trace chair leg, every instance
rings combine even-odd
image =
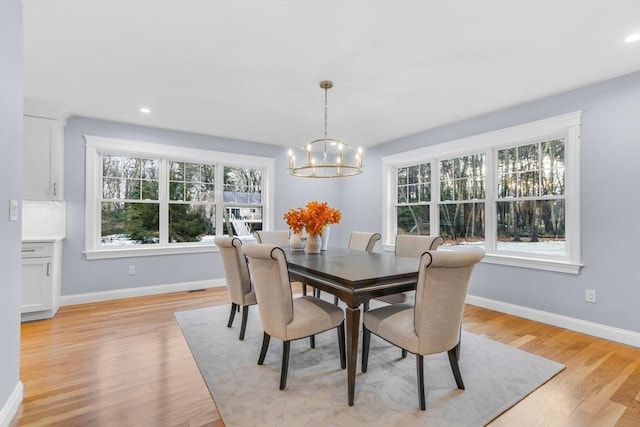
[[[417,354],[416,355],[417,379],[418,393],[420,409],[422,410],[426,410],[426,405],[424,385],[424,372],[423,355]]]
[[[338,297],[336,296],[334,296],[334,305],[338,305],[339,301]]]
[[[346,369],[346,363],[345,340],[345,323],[343,319],[343,322],[337,328],[339,344],[339,348],[341,367],[342,369]]]
[[[235,315],[236,309],[238,306],[237,304],[233,303],[231,305],[231,310],[227,326],[230,327],[232,326]]]
[[[364,303],[363,308],[363,312],[365,312],[369,311],[369,302],[365,302],[367,303]]]
[[[464,383],[463,383],[458,363],[458,357],[456,347],[448,351],[448,355],[450,363],[456,383],[459,389],[465,389]]]
[[[258,362],[258,365],[263,365],[264,361],[268,348],[270,340],[270,335],[269,335],[265,332],[264,331],[263,337],[263,341],[261,350]]]
[[[368,366],[368,361],[370,342],[371,333],[363,324],[363,333],[362,356],[362,362],[361,371],[366,374]]]
[[[302,293],[303,296],[306,296],[307,294],[307,287],[305,283],[301,283]]]
[[[290,341],[284,341],[283,344],[282,365],[281,369],[280,390],[284,390],[286,387],[289,358],[290,346]]]
[[[242,318],[241,327],[240,331],[239,340],[244,340],[247,322],[248,319],[249,307],[248,305],[244,306],[243,305]]]
[[[309,338],[310,344],[310,348],[315,348],[315,335],[311,335]]]
[[[407,350],[403,349],[402,350],[401,354],[402,358],[406,358],[407,356]]]

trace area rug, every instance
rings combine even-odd
[[[426,412],[418,409],[415,357],[411,354],[403,360],[399,349],[372,335],[368,372],[363,374],[358,359],[354,407],[347,406],[347,371],[340,369],[336,331],[332,330],[316,336],[316,347],[312,350],[307,339],[292,342],[287,387],[283,392],[278,389],[283,342],[273,338],[263,366],[257,365],[263,334],[257,307],[251,307],[245,341],[238,340],[241,316],[237,314],[233,328],[227,328],[229,306],[218,306],[175,313],[176,317],[199,368],[226,426],[347,426],[484,426],[564,369],[563,365],[468,332],[463,332],[460,367],[466,390],[457,390],[446,353],[425,357]]]

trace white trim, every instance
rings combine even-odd
[[[84,252],[87,260],[136,257],[153,256],[182,254],[195,253],[206,253],[219,252],[219,249],[214,245],[206,244],[208,245],[197,246],[193,245],[189,246],[161,247],[153,245],[140,245],[143,247],[130,247],[123,249],[119,247],[115,249],[96,250]]]
[[[579,274],[583,264],[569,262],[550,259],[520,256],[514,256],[502,254],[490,253],[485,255],[485,256],[481,262],[484,263],[509,266],[557,272],[569,274]]]
[[[640,348],[640,332],[622,329],[544,311],[499,301],[471,295],[467,295],[466,302],[469,304],[524,318],[535,321],[602,338],[628,345]]]
[[[60,299],[60,305],[65,306],[106,301],[119,299],[162,294],[188,291],[192,291],[225,286],[226,281],[222,279],[177,283],[164,285],[147,286],[109,291],[96,292],[61,296]]]
[[[69,108],[57,105],[44,103],[28,99],[25,99],[23,109],[24,115],[55,120],[61,122],[65,127],[67,118],[72,114]]]
[[[500,254],[486,254],[484,258],[479,262],[490,264],[533,269],[556,272],[568,274],[579,274],[583,264],[575,264],[568,262],[549,259],[529,257],[516,256]],[[381,246],[384,252],[395,252],[395,245],[391,244],[382,244]],[[457,246],[440,246],[440,248],[444,248],[449,247],[454,248]]]
[[[503,140],[506,147],[511,144],[516,145],[531,139],[523,139],[523,135],[539,134],[544,135],[564,131],[568,128],[580,125],[582,110],[562,115],[497,130],[424,147],[387,156],[382,158],[383,165],[390,164],[394,166],[400,166],[404,163],[415,163],[416,159],[446,155],[453,158],[458,154],[466,153],[471,149],[477,151],[500,145]]]
[[[100,155],[103,152],[126,155],[134,155],[155,156],[172,160],[191,162],[205,162],[220,166],[262,168],[264,172],[262,179],[262,216],[264,229],[273,229],[274,220],[275,158],[215,151],[129,140],[88,135],[84,135],[85,141],[85,256],[90,259],[114,258],[209,252],[215,251],[213,246],[209,244],[188,243],[184,244],[161,244],[121,247],[104,247],[99,244],[100,218],[99,196],[101,192],[99,174],[101,170]],[[216,179],[217,206],[222,198],[222,187],[220,179]],[[222,217],[220,210],[216,208],[216,224]],[[222,177],[221,167],[216,167],[216,177]],[[162,221],[163,210],[161,208],[161,227],[165,226],[166,221]]]
[[[23,400],[24,392],[24,387],[22,382],[19,380],[9,398],[0,411],[0,427],[8,427],[11,423],[19,408]]]
[[[195,244],[187,245],[175,243],[168,246],[143,245],[124,249],[117,248],[84,252],[87,260],[138,257],[167,255],[177,255],[195,253],[214,253],[219,252],[219,248],[213,244]],[[256,242],[254,235],[248,236],[233,236],[245,242]]]

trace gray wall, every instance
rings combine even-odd
[[[23,101],[22,6],[20,1],[0,1],[0,79],[0,278],[0,412],[4,407],[19,382],[20,350],[20,297],[21,275],[21,221],[9,221],[9,210],[8,203],[10,199],[21,201],[22,195],[22,123]]]
[[[582,109],[581,182],[582,249],[584,267],[579,275],[574,275],[495,265],[483,264],[477,268],[470,291],[473,295],[633,331],[640,332],[640,280],[636,269],[640,259],[640,224],[640,190],[637,182],[640,153],[640,71],[615,79],[424,132],[386,143],[369,151],[366,158],[368,165],[366,175],[350,181],[345,181],[341,202],[348,213],[343,224],[344,229],[360,229],[381,230],[381,156],[449,141]],[[585,303],[585,288],[596,289],[598,298],[596,304]],[[373,190],[366,193],[361,190],[365,185]]]
[[[582,238],[584,267],[579,276],[496,265],[482,264],[477,270],[471,290],[473,295],[633,331],[640,331],[640,319],[637,313],[640,302],[640,287],[633,267],[639,256],[640,227],[632,223],[640,211],[637,185],[633,185],[632,163],[640,157],[638,113],[640,109],[640,72],[626,76],[392,141],[365,152],[366,173],[347,180],[313,180],[293,178],[286,174],[286,149],[279,147],[75,117],[69,120],[65,140],[65,192],[68,205],[67,239],[64,245],[63,295],[69,295],[134,287],[224,278],[217,254],[198,254],[87,261],[84,256],[84,134],[95,135],[275,157],[275,229],[286,228],[281,216],[288,208],[300,206],[313,199],[326,201],[343,212],[343,221],[331,229],[332,244],[345,245],[351,230],[381,230],[381,156],[461,138],[578,110],[583,110],[582,143]],[[584,301],[585,288],[596,289],[599,301],[593,305]],[[128,276],[127,265],[136,264],[136,276]]]

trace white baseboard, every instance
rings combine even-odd
[[[582,320],[552,313],[477,296],[468,295],[466,300],[469,304],[556,326],[640,348],[640,333]],[[140,287],[101,292],[67,295],[60,298],[60,306],[106,301],[110,300],[176,292],[197,290],[215,287],[225,286],[225,279],[178,283],[165,285]]]
[[[23,399],[23,392],[24,390],[23,383],[19,380],[14,389],[8,400],[4,405],[0,411],[0,427],[8,427],[12,421]]]
[[[220,287],[225,285],[225,279],[210,280],[187,282],[163,285],[149,286],[90,293],[66,295],[60,297],[60,305],[64,306],[105,301],[126,298],[177,292],[198,290],[215,287]]]
[[[582,333],[637,347],[640,347],[640,333],[574,318],[499,301],[476,296],[468,295],[466,301],[469,304],[513,315],[531,320],[556,326]]]

